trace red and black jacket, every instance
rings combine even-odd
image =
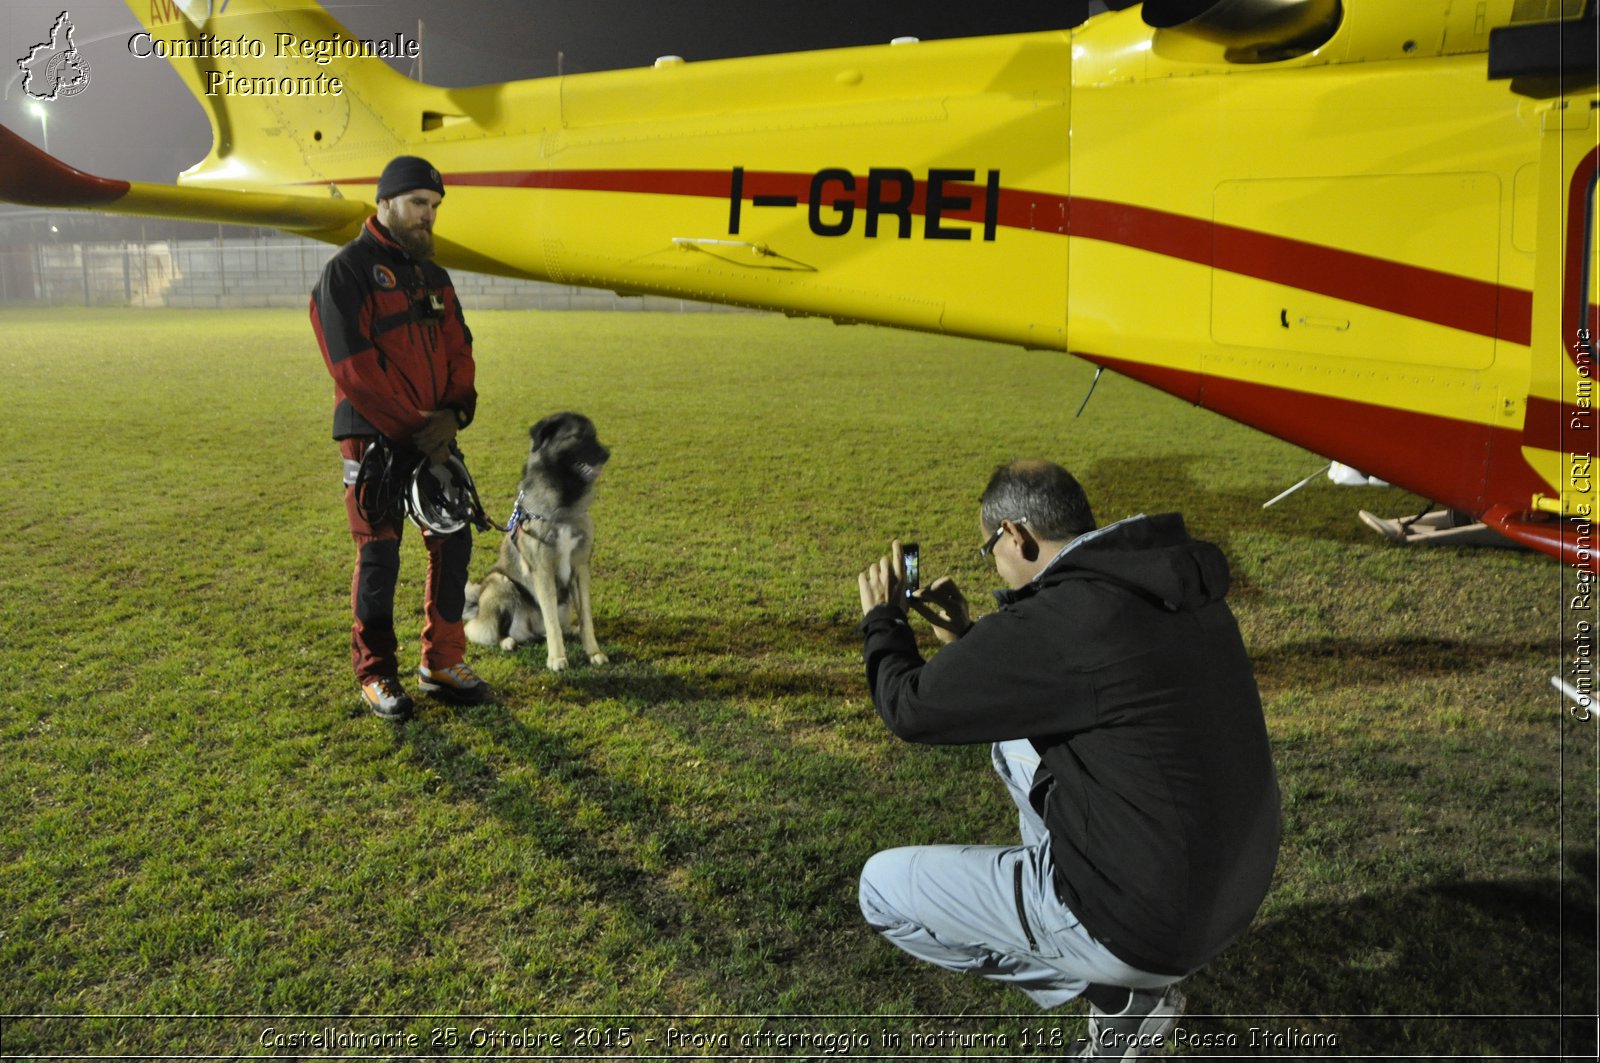
[[[472,338],[448,273],[438,265],[410,257],[374,217],[369,217],[359,237],[343,247],[329,262],[311,296],[310,318],[335,387],[334,439],[380,434],[395,442],[406,442],[423,426],[430,411],[453,409],[462,428],[472,421],[476,403]]]

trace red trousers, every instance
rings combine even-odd
[[[351,638],[352,666],[359,681],[399,674],[394,619],[394,599],[400,566],[400,546],[406,522],[398,518],[371,525],[359,511],[353,487],[346,486],[345,499],[349,527],[358,552],[352,582],[352,609],[354,617]],[[421,635],[421,664],[431,670],[447,669],[463,662],[466,644],[462,617],[472,546],[471,526],[445,537],[423,530],[428,559],[425,593],[425,617]],[[338,442],[345,459],[359,461],[371,439],[353,436]]]

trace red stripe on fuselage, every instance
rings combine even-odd
[[[1475,334],[1524,345],[1531,342],[1532,295],[1521,289],[1162,210],[1091,198],[1062,196],[1023,189],[1003,188],[993,216],[1000,227],[1079,237],[1121,245],[1323,295]],[[733,191],[732,170],[550,170],[477,172],[447,175],[447,187],[529,188],[676,195],[727,199]],[[813,174],[745,171],[741,191],[745,203],[758,196],[793,197],[804,205],[812,189]],[[945,184],[948,193],[971,198],[970,207],[944,211],[947,219],[981,225],[987,213],[986,186],[976,182]],[[853,192],[829,183],[827,205],[848,203],[861,210],[867,206],[867,179],[857,176]],[[927,182],[918,180],[910,211],[920,215],[926,212]]]
[[[1163,211],[1095,199],[1072,198],[1069,207],[1069,234],[1128,246],[1315,293],[1484,336],[1526,345],[1531,341],[1532,298],[1531,292],[1377,257]]]
[[[731,189],[730,170],[549,170],[545,171],[512,171],[450,174],[445,176],[446,188],[469,186],[678,195],[726,199]],[[376,183],[374,177],[366,183]]]

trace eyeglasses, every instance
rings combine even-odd
[[[991,554],[1001,537],[1004,531],[1005,522],[1003,520],[979,549],[980,558],[986,558]],[[1010,522],[1016,525],[1026,525],[1028,522],[1027,518],[1020,518]]]

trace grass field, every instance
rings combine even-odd
[[[994,464],[1020,454],[1048,455],[1079,472],[1102,520],[1175,508],[1235,566],[1234,605],[1257,665],[1284,794],[1285,841],[1275,886],[1252,933],[1187,984],[1196,1057],[1593,1057],[1595,1046],[1595,724],[1573,721],[1548,684],[1564,663],[1567,618],[1559,565],[1526,552],[1392,548],[1358,526],[1357,508],[1404,514],[1420,501],[1398,489],[1309,487],[1265,512],[1261,503],[1322,464],[1319,458],[1108,374],[1077,421],[1091,369],[1065,357],[935,337],[750,315],[477,313],[480,416],[462,440],[489,511],[505,518],[533,420],[566,407],[589,413],[614,451],[595,504],[597,630],[613,664],[548,674],[539,648],[471,658],[502,696],[488,709],[425,711],[407,726],[384,725],[360,708],[348,670],[350,548],[329,429],[330,387],[303,312],[4,311],[0,601],[0,1055],[350,1055],[358,1037],[390,1054],[1033,1058],[1082,1031],[1080,1009],[1040,1016],[1021,995],[915,964],[864,927],[854,900],[858,868],[875,849],[914,842],[1011,842],[1015,820],[981,750],[899,744],[875,718],[860,675],[855,574],[897,535],[922,541],[925,575],[952,572],[976,603],[996,581],[977,559],[976,497]],[[399,597],[403,663],[414,667],[424,551],[408,541]],[[473,567],[481,574],[496,546],[483,537]]]

